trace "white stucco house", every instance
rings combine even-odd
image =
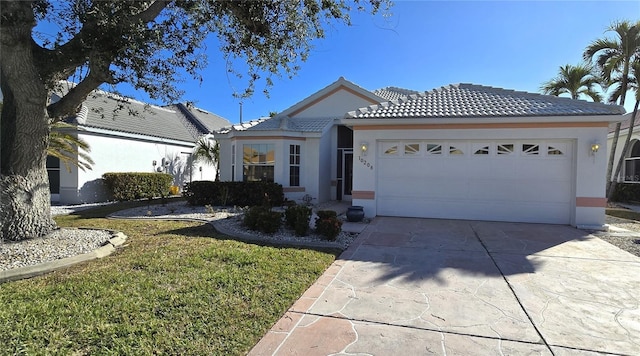
[[[398,216],[568,224],[580,227],[601,228],[604,223],[605,196],[606,142],[609,123],[620,120],[624,111],[622,107],[470,84],[455,84],[425,92],[390,87],[369,91],[341,78],[273,117],[222,130],[215,134],[220,143],[221,180],[237,181],[268,180],[282,184],[288,199],[299,200],[308,194],[318,202],[330,200],[346,200],[364,208],[366,216]]]
[[[94,162],[92,170],[83,171],[74,166],[69,170],[56,158],[48,157],[47,163],[52,201],[67,204],[104,201],[109,199],[101,178],[105,172],[164,172],[174,175],[174,185],[182,186],[184,182],[195,180],[214,180],[217,167],[201,163],[191,164],[191,157],[196,141],[202,137],[214,138],[211,132],[230,125],[229,121],[212,113],[184,104],[178,104],[162,107],[147,104],[133,100],[125,99],[104,91],[96,91],[85,100],[76,116],[69,118],[65,121],[76,125],[77,130],[72,130],[73,134],[87,142],[91,150],[89,154]]]
[[[618,182],[633,183],[640,183],[640,113],[637,113],[627,152],[625,156],[623,165],[619,175],[615,180]],[[632,113],[628,113],[622,116],[621,127],[617,145],[616,146],[613,170],[612,175],[615,174],[615,170],[623,150],[625,141],[628,137]],[[610,125],[607,143],[607,148],[610,153],[612,146],[615,128],[615,123]]]

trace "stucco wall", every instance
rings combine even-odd
[[[371,101],[353,93],[345,88],[340,88],[337,91],[330,93],[319,101],[313,103],[299,112],[294,112],[291,117],[310,118],[318,118],[329,117],[342,118],[345,113],[361,107],[372,105]]]
[[[599,205],[605,196],[606,148],[602,147],[597,154],[592,155],[590,147],[593,142],[606,142],[607,127],[589,127],[501,129],[493,127],[485,129],[439,129],[435,130],[419,129],[404,130],[400,129],[360,130],[354,130],[354,191],[375,192],[377,188],[376,176],[377,162],[377,141],[385,139],[405,139],[422,140],[426,139],[443,140],[487,140],[530,139],[534,140],[555,139],[572,140],[574,147],[574,157],[573,168],[575,180],[573,196],[573,207],[571,224],[579,226],[601,226],[604,222],[604,206],[583,206],[576,207],[576,198],[580,199],[581,205],[585,202],[599,201]],[[376,200],[369,198],[358,198],[354,196],[353,205],[360,205],[365,207],[365,215],[371,217],[377,214]],[[368,143],[369,150],[366,156],[362,155],[359,147],[362,142]]]
[[[171,161],[167,171],[175,177],[174,184],[181,186],[184,181],[215,178],[215,167],[199,164],[195,165],[190,176],[189,169],[186,159],[192,152],[193,144],[172,142],[154,142],[137,138],[100,135],[87,132],[78,135],[90,144],[91,151],[90,156],[94,162],[92,170],[82,171],[74,167],[71,173],[61,173],[60,202],[66,204],[103,201],[109,198],[101,179],[103,174],[109,172],[153,172],[162,165],[163,158]],[[203,166],[202,172],[198,171],[200,166]],[[152,164],[155,159],[156,167]]]

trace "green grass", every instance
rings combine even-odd
[[[209,225],[196,223],[141,220],[110,220],[98,217],[123,207],[119,205],[98,208],[75,215],[57,217],[59,226],[96,227],[123,231],[129,238],[124,247],[111,256],[32,279],[0,284],[0,355],[26,354],[33,355],[65,354],[82,355],[135,355],[160,354],[201,355],[245,355],[250,349],[334,260],[336,251],[317,251],[305,249],[255,245],[239,242],[219,235]]]
[[[607,208],[606,210],[606,214],[612,216],[620,218],[622,218],[630,220],[640,221],[640,213],[632,210],[616,208]]]

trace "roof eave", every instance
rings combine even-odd
[[[349,126],[388,125],[434,124],[460,124],[499,123],[524,123],[539,122],[543,123],[552,122],[617,122],[623,120],[624,115],[618,114],[612,114],[608,115],[579,115],[547,116],[526,116],[504,117],[453,117],[433,118],[415,117],[409,118],[405,117],[391,118],[358,118],[346,117],[341,120],[341,124]]]
[[[362,95],[374,102],[382,102],[386,100],[342,77],[341,76],[338,80],[319,90],[278,114],[277,117],[284,116],[290,116],[295,113],[318,100],[328,94],[341,87],[344,87],[354,91],[361,95]]]
[[[214,135],[219,139],[232,139],[236,138],[249,139],[254,138],[258,140],[263,139],[267,139],[306,138],[321,137],[323,132],[321,131],[300,131],[278,130],[253,130],[245,131],[234,130]]]

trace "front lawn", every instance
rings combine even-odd
[[[0,284],[0,346],[0,355],[70,354],[79,355],[107,354],[116,355],[128,354],[245,355],[250,349],[335,259],[335,251],[318,251],[296,248],[262,246],[239,242],[217,235],[209,225],[198,223],[140,220],[109,220],[99,217],[119,207],[109,206],[75,215],[56,218],[60,226],[100,227],[122,231],[129,237],[125,246],[111,256],[32,279]]]
[[[629,209],[615,208],[607,208],[606,210],[606,214],[612,216],[625,219],[631,220],[640,221],[640,213]]]

